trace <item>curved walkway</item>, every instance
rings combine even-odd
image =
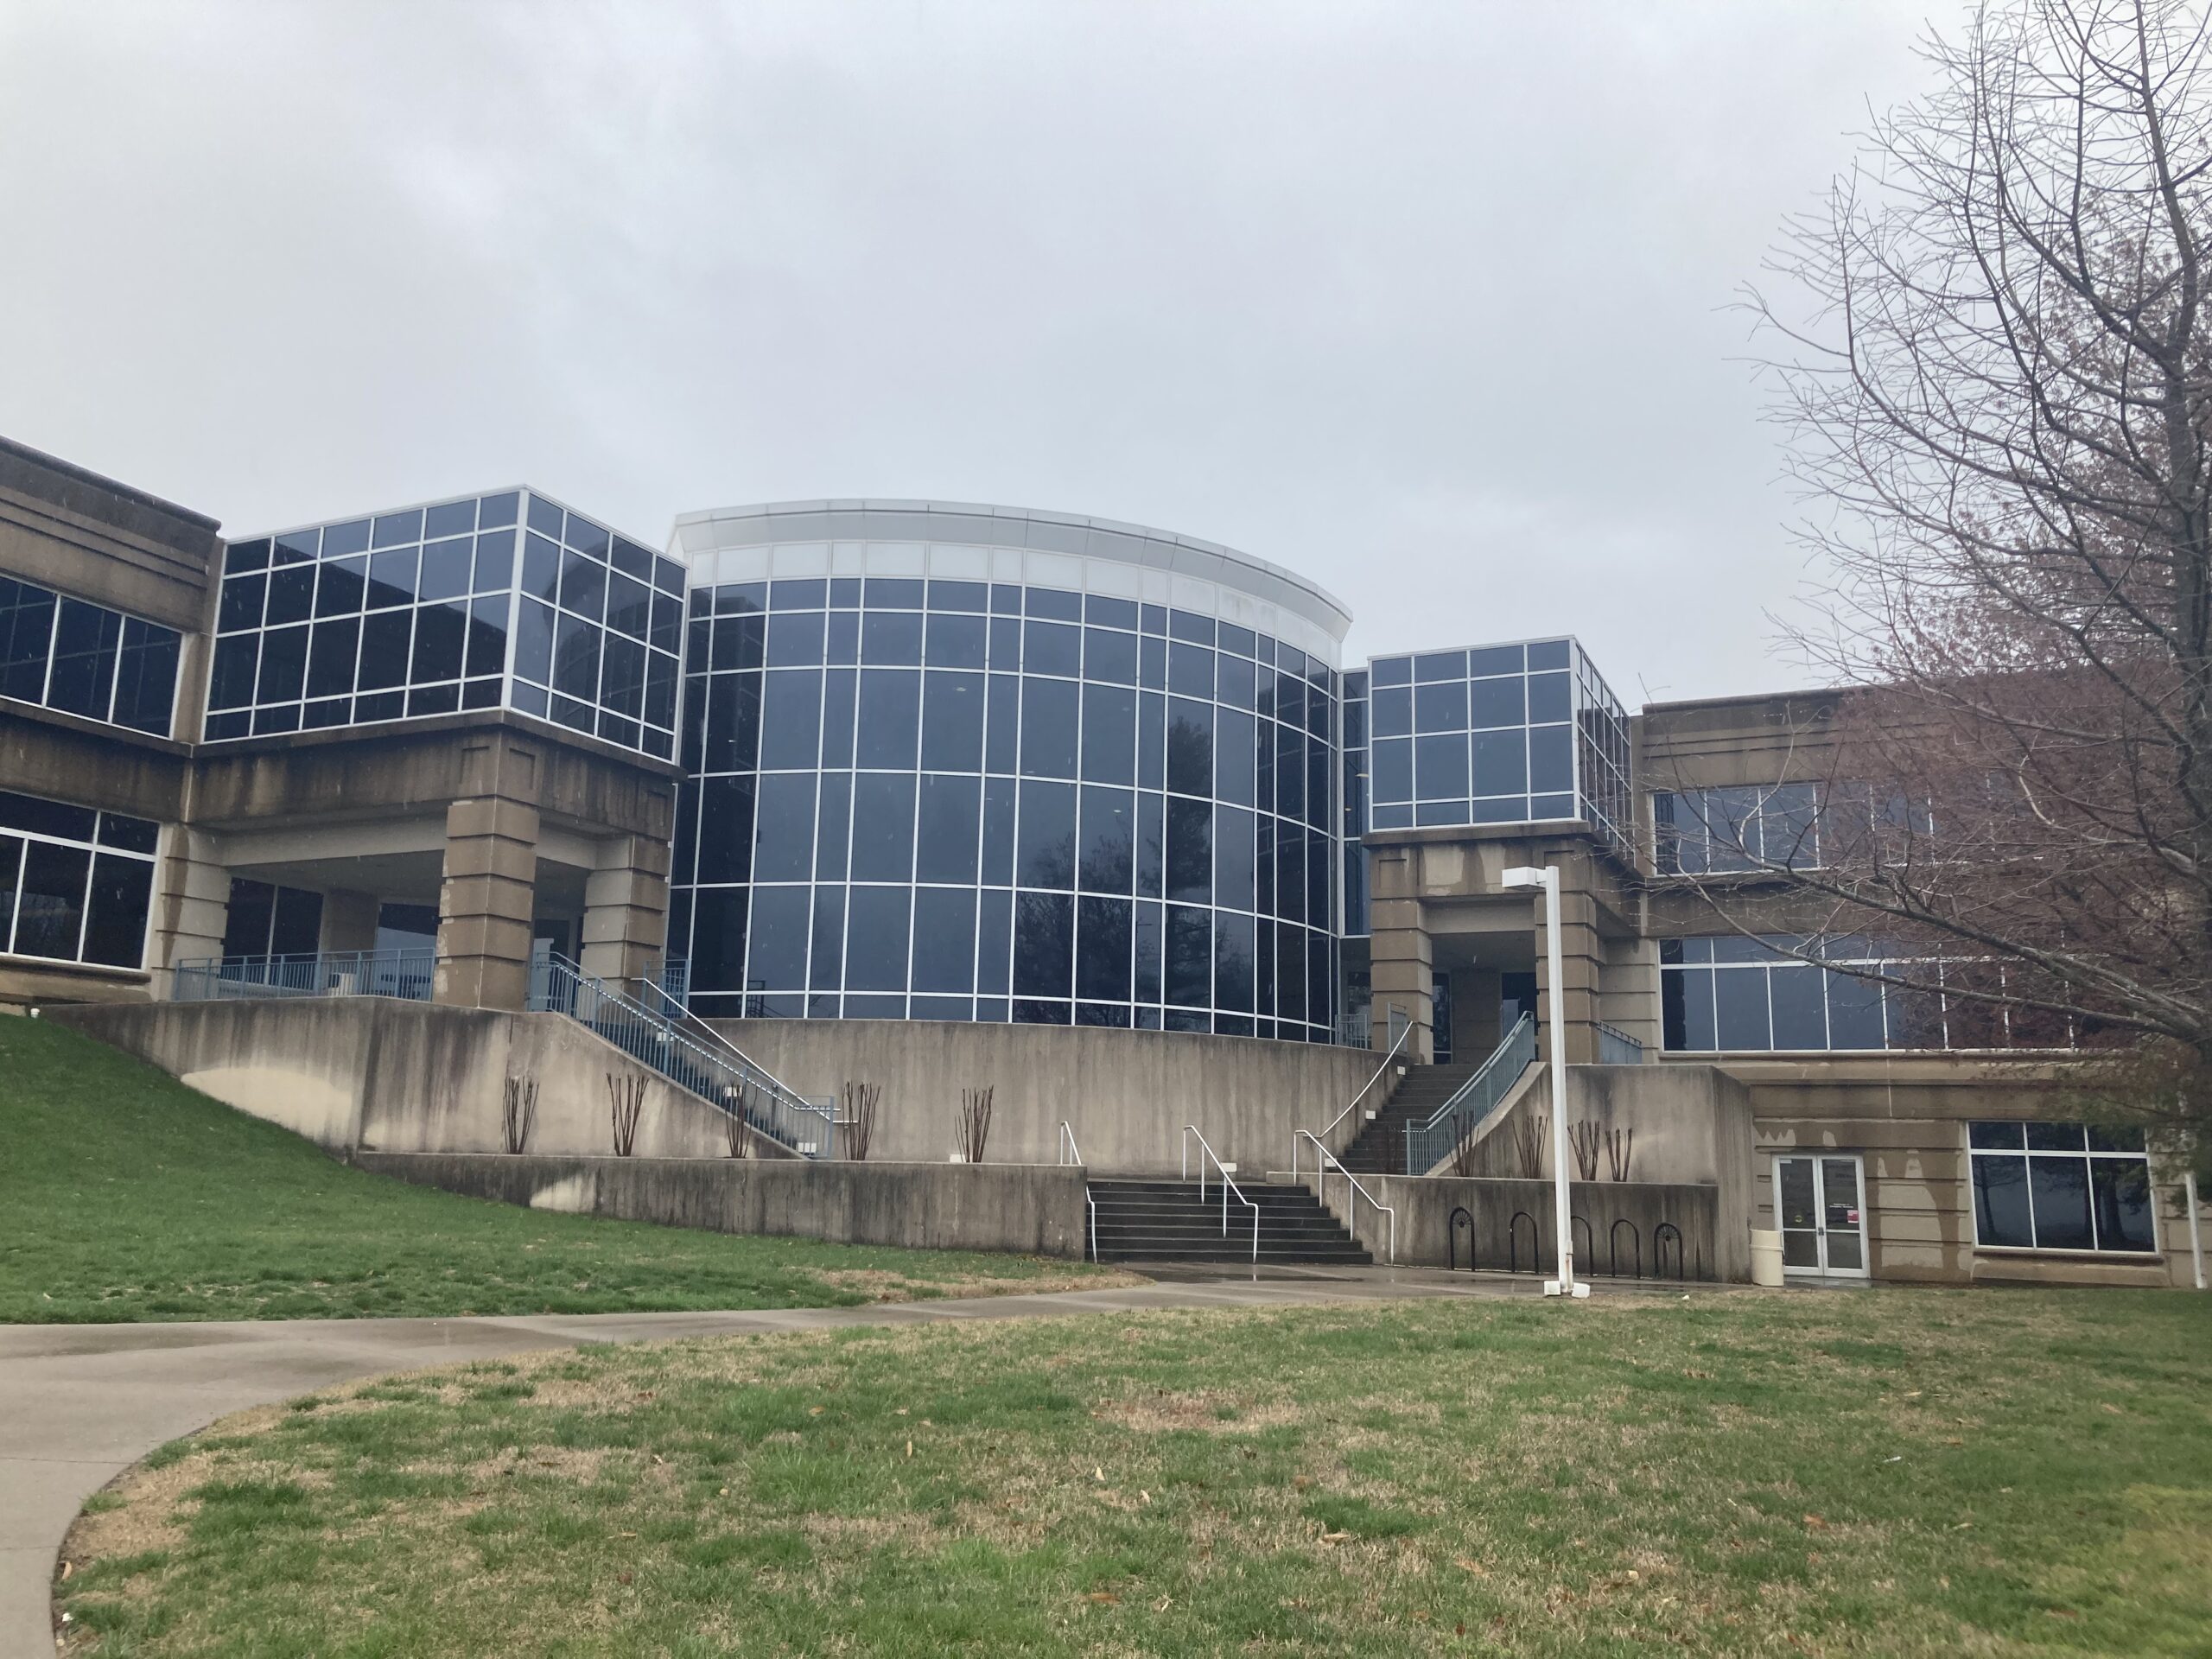
[[[816,1330],[856,1325],[891,1325],[1186,1308],[1289,1306],[1376,1299],[1535,1294],[1535,1281],[1414,1268],[1351,1271],[1285,1270],[1255,1279],[1197,1275],[1137,1287],[836,1308],[718,1313],[0,1326],[0,1659],[51,1659],[54,1649],[50,1592],[60,1544],[86,1497],[156,1447],[229,1414],[365,1376],[582,1344]]]

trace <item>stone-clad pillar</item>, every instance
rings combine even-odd
[[[148,963],[153,975],[152,993],[156,1000],[168,1000],[173,994],[173,969],[178,962],[220,957],[226,931],[230,878],[211,836],[181,823],[170,830],[167,852],[160,868],[160,887]]]
[[[618,983],[637,977],[662,954],[665,937],[670,852],[665,842],[645,836],[610,836],[598,844],[596,868],[587,876],[579,966],[588,974]]]
[[[1573,861],[1561,860],[1561,948],[1565,1013],[1564,1057],[1568,1065],[1597,1062],[1600,982],[1604,949],[1599,932],[1597,900],[1585,884],[1588,874]],[[1540,893],[1534,904],[1540,1058],[1548,1061],[1555,1057],[1554,1034],[1550,1028],[1549,955],[1543,901]]]
[[[1390,1044],[1390,1012],[1395,1009],[1409,1019],[1413,1027],[1402,1054],[1414,1063],[1428,1063],[1433,1054],[1433,950],[1418,891],[1419,849],[1380,849],[1370,860],[1370,1047],[1384,1051]]]
[[[439,1004],[520,1010],[527,995],[540,821],[537,804],[538,755],[506,740],[493,739],[472,747],[465,767],[473,794],[448,806],[434,999]]]

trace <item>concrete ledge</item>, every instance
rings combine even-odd
[[[1748,1217],[1724,1214],[1719,1186],[1694,1182],[1571,1181],[1570,1213],[1591,1224],[1587,1239],[1576,1229],[1579,1277],[1605,1277],[1617,1266],[1621,1277],[1656,1278],[1655,1236],[1663,1223],[1681,1235],[1683,1278],[1741,1282],[1749,1280]],[[1504,1269],[1514,1262],[1513,1217],[1523,1213],[1532,1220],[1536,1263],[1554,1270],[1553,1183],[1548,1178],[1362,1177],[1368,1192],[1396,1211],[1396,1261],[1402,1266],[1450,1267],[1452,1211],[1464,1207],[1471,1214],[1474,1262],[1485,1269]],[[1388,1246],[1388,1220],[1354,1194],[1348,1214],[1342,1180],[1332,1177],[1325,1185],[1330,1205],[1379,1260]],[[1521,1224],[1517,1252],[1520,1270],[1529,1271],[1532,1228]],[[1468,1267],[1469,1235],[1458,1236],[1459,1267]],[[1616,1227],[1621,1223],[1618,1262],[1611,1255]],[[1675,1276],[1670,1242],[1668,1278]]]
[[[1076,1166],[556,1156],[358,1151],[346,1156],[359,1168],[467,1196],[538,1208],[730,1233],[802,1236],[848,1243],[1024,1253],[1079,1260],[1085,1253],[1087,1206],[1084,1171]]]

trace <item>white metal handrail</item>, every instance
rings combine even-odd
[[[1245,1196],[1231,1178],[1227,1168],[1194,1125],[1185,1125],[1181,1146],[1183,1179],[1190,1179],[1189,1149],[1192,1140],[1196,1138],[1202,1154],[1198,1167],[1198,1195],[1203,1204],[1206,1194],[1205,1161],[1210,1159],[1221,1177],[1222,1235],[1226,1237],[1228,1230],[1228,1200],[1230,1194],[1253,1212],[1252,1262],[1256,1266],[1260,1214],[1259,1206]]]
[[[1095,1264],[1100,1261],[1097,1241],[1097,1208],[1095,1195],[1091,1194],[1086,1186],[1086,1200],[1089,1214],[1090,1258]]]
[[[1327,1173],[1333,1168],[1347,1183],[1347,1225],[1352,1212],[1351,1194],[1365,1199],[1375,1211],[1388,1217],[1387,1263],[1395,1266],[1395,1207],[1384,1205],[1376,1198],[1311,1131],[1294,1131],[1296,1136],[1313,1141],[1317,1155],[1317,1196],[1325,1208]]]
[[[1348,1103],[1332,1119],[1315,1132],[1294,1131],[1291,1166],[1292,1179],[1295,1184],[1299,1174],[1299,1140],[1300,1136],[1315,1141],[1317,1145],[1324,1144],[1321,1138],[1329,1135],[1360,1103],[1395,1061],[1410,1037],[1414,1024],[1409,1020],[1398,1032],[1382,1062]],[[1394,1007],[1390,1012],[1394,1016],[1397,1011]]]
[[[1064,1119],[1059,1125],[1058,1146],[1056,1161],[1062,1166],[1071,1164],[1081,1167],[1084,1163],[1073,1135],[1071,1123]]]

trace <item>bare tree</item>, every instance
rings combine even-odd
[[[1793,639],[1840,690],[1808,718],[1800,772],[1820,782],[1816,810],[1760,810],[1699,828],[1740,875],[1700,877],[1708,899],[1737,927],[1807,938],[1798,954],[1832,958],[1837,938],[1872,936],[1859,972],[1932,997],[2013,1039],[2101,1046],[2112,1089],[2193,1131],[2212,1098],[2212,348],[2205,307],[2206,168],[2212,163],[2212,61],[2202,8],[2170,0],[2009,0],[1980,7],[1961,37],[1924,41],[1934,90],[1873,123],[1859,158],[1816,210],[1791,222],[1770,268],[1783,280],[1749,299],[1765,331],[1792,475],[1811,508],[1802,534],[1829,575]]]

